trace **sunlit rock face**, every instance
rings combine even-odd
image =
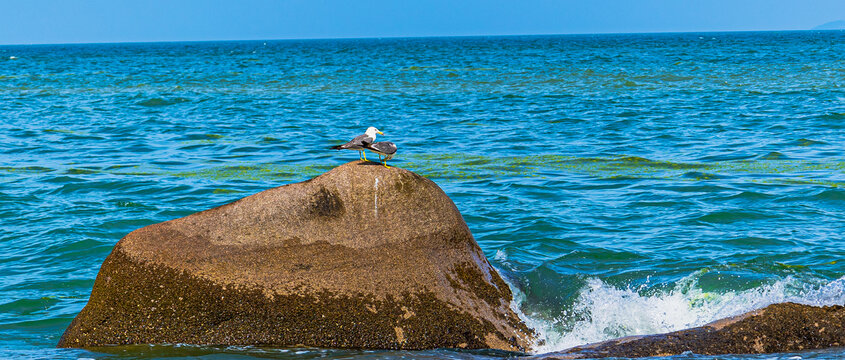
[[[216,208],[135,230],[119,241],[100,269],[89,302],[61,337],[59,347],[88,347],[119,344],[174,343],[229,345],[257,345],[384,349],[489,348],[516,351],[526,350],[532,339],[531,332],[510,309],[511,291],[487,261],[453,202],[434,182],[408,171],[366,162],[352,162],[310,180],[271,189]]]

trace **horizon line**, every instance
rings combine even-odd
[[[424,35],[402,36],[387,36],[313,37],[265,39],[258,38],[254,39],[221,39],[199,40],[160,40],[138,41],[92,42],[40,43],[16,43],[0,44],[0,46],[33,46],[56,45],[91,45],[171,43],[192,43],[215,42],[256,41],[286,41],[309,40],[357,40],[380,39],[412,39],[435,38],[458,38],[491,37],[552,36],[595,35],[638,35],[661,34],[692,34],[772,32],[817,31],[821,32],[834,31],[845,31],[845,29],[783,29],[773,30],[717,30],[695,31],[664,31],[642,32],[600,32],[566,33],[528,34],[484,34],[462,35]]]

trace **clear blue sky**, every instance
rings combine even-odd
[[[511,0],[436,0],[432,1],[378,0],[113,0],[0,0],[0,44],[115,42],[204,40],[435,36],[600,33],[771,30],[808,29],[827,22],[845,18],[845,0]]]

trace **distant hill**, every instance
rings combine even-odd
[[[845,20],[838,20],[836,21],[829,22],[815,27],[811,30],[838,30],[845,29]]]

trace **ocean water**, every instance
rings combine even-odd
[[[769,32],[172,43],[0,46],[0,358],[185,358],[200,359],[421,358],[498,359],[510,354],[480,351],[380,351],[203,347],[178,344],[111,348],[92,351],[53,348],[65,328],[86,303],[101,262],[121,237],[137,228],[224,204],[271,187],[305,180],[358,157],[356,153],[327,150],[374,125],[400,147],[392,164],[421,174],[437,182],[456,203],[485,254],[515,290],[515,306],[545,341],[534,351],[540,353],[622,336],[679,330],[784,301],[818,305],[845,304],[845,31]],[[843,348],[793,354],[730,356],[681,355],[678,359],[837,359],[845,357]]]

